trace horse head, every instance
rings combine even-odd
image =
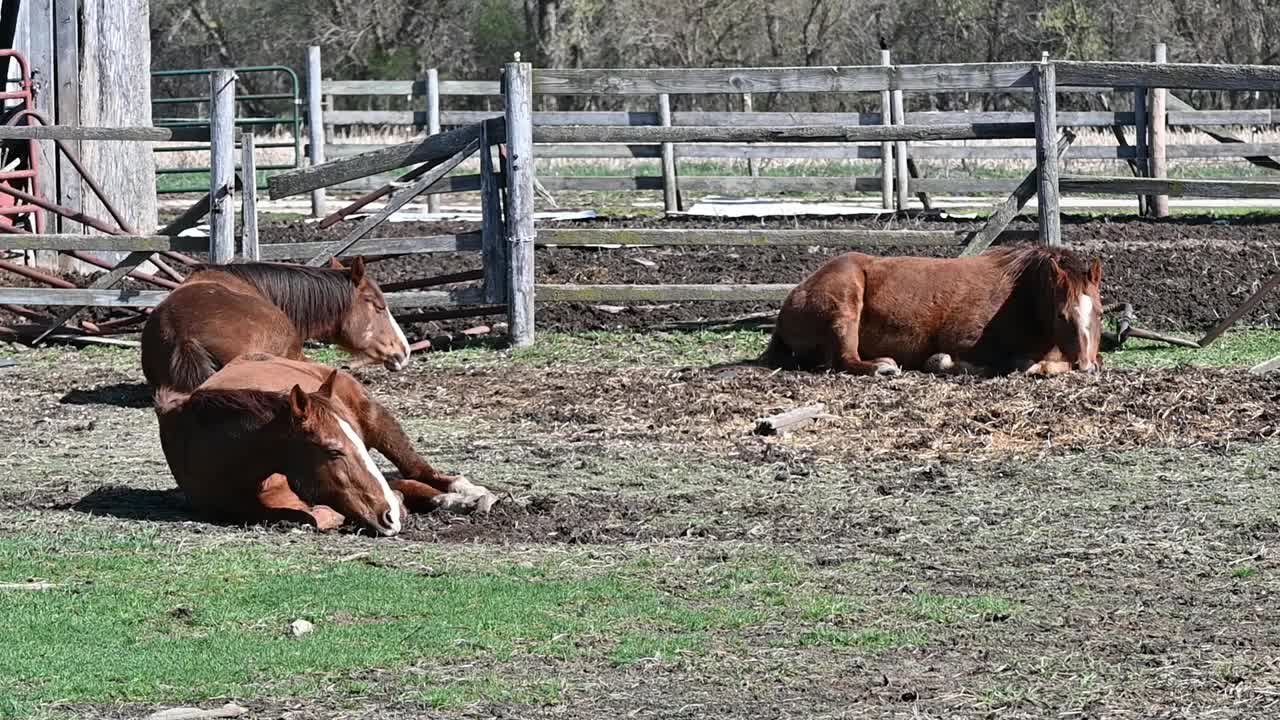
[[[367,275],[363,257],[356,257],[349,270],[353,288],[353,297],[350,306],[342,320],[337,337],[338,343],[354,355],[352,368],[373,363],[381,363],[390,371],[401,371],[408,365],[411,352],[409,344],[401,328],[391,313],[381,289],[373,279]],[[334,269],[346,269],[332,258],[329,266]]]
[[[1100,298],[1102,271],[1100,261],[1095,259],[1086,267],[1083,262],[1064,256],[1053,255],[1050,259],[1050,281],[1053,286],[1053,334],[1055,343],[1064,359],[1074,368],[1088,372],[1096,372],[1102,368],[1098,355],[1101,338],[1101,324],[1102,306]]]
[[[402,498],[392,490],[350,422],[345,420],[333,398],[333,387],[338,371],[334,370],[316,392],[308,394],[295,384],[290,393],[289,401],[296,438],[300,440],[291,451],[289,479],[297,484],[296,491],[310,502],[327,505],[344,515],[353,518],[382,536],[394,536],[400,532],[405,511]]]

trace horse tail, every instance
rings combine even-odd
[[[175,389],[188,392],[193,391],[216,372],[216,365],[213,357],[201,344],[191,339],[183,339],[177,344],[170,359],[170,384]]]
[[[168,415],[180,410],[184,405],[191,395],[168,387],[161,387],[156,389],[153,398],[154,409],[158,415]]]

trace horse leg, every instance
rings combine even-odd
[[[1072,370],[1072,364],[1064,360],[1044,359],[1033,364],[1024,370],[1025,374],[1040,376],[1050,376],[1059,374],[1070,373]]]
[[[986,376],[992,374],[989,368],[962,360],[957,361],[948,353],[937,353],[927,358],[923,369],[927,372],[936,374],[959,375],[979,375]]]
[[[284,475],[277,473],[270,476],[261,486],[256,499],[259,506],[251,513],[252,519],[269,522],[288,521],[311,525],[322,531],[336,529],[346,521],[344,516],[325,505],[309,505],[298,496],[290,487]]]
[[[836,320],[832,329],[833,341],[831,364],[833,369],[857,375],[894,376],[901,374],[901,369],[893,358],[883,357],[868,361],[860,358],[859,351],[859,340],[861,305],[860,298],[846,315]]]
[[[370,397],[359,414],[367,445],[377,450],[395,465],[402,475],[401,479],[388,481],[392,488],[403,494],[406,506],[418,513],[439,508],[454,510],[473,506],[484,512],[496,501],[496,497],[484,487],[472,483],[464,477],[444,474],[435,469],[414,450],[411,441],[390,411]]]

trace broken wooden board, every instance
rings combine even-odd
[[[825,409],[825,404],[819,403],[814,405],[804,406],[779,414],[763,418],[757,419],[754,433],[760,435],[783,435],[797,428],[826,416]]]

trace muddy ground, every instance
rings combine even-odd
[[[1135,307],[1140,324],[1156,330],[1202,332],[1236,309],[1272,273],[1280,269],[1280,218],[1175,218],[1167,220],[1064,218],[1064,239],[1079,249],[1102,259],[1104,267],[1103,302],[1129,302]],[[539,249],[536,270],[536,282],[605,284],[656,283],[796,283],[844,248],[795,248],[715,248]],[[624,308],[572,303],[539,305],[538,325],[547,330],[577,331],[594,329],[651,328],[693,322],[722,320],[777,309],[771,303],[718,303],[642,304]],[[965,230],[977,227],[977,221],[876,220],[864,218],[740,219],[617,217],[594,220],[545,223],[545,227],[901,228]],[[380,259],[374,263],[374,276],[385,284],[481,267],[477,253],[440,253]],[[291,221],[263,225],[262,243],[337,240],[352,227],[349,222],[318,232],[314,223]],[[385,238],[477,231],[476,224],[461,222],[386,223],[377,232]],[[481,322],[498,322],[501,317],[410,323],[406,330],[415,339],[464,330]],[[1264,302],[1240,320],[1241,325],[1272,327],[1280,324],[1276,302]],[[954,255],[950,248],[882,247],[868,251],[880,254]],[[101,320],[114,313],[88,309],[83,317]],[[1010,227],[1033,230],[1034,224],[1022,218]],[[66,276],[82,285],[91,278]],[[12,278],[5,280],[22,286],[29,282]]]
[[[498,361],[465,367],[426,356],[401,374],[362,370],[360,378],[393,409],[431,461],[505,493],[489,516],[416,515],[397,540],[211,525],[193,516],[168,478],[148,401],[132,352],[18,352],[19,366],[5,370],[0,413],[10,420],[0,442],[0,517],[21,518],[0,531],[152,528],[181,546],[243,542],[314,549],[348,558],[370,553],[389,568],[419,573],[421,547],[449,547],[493,563],[515,559],[594,569],[644,562],[648,581],[675,599],[701,598],[709,575],[752,556],[792,563],[806,592],[830,593],[852,608],[819,621],[799,610],[769,623],[710,633],[706,651],[632,665],[527,656],[425,670],[465,677],[478,672],[564,682],[564,696],[550,707],[497,700],[443,712],[405,699],[395,672],[372,670],[352,676],[369,688],[357,697],[236,699],[256,717],[678,717],[1014,717],[1269,718],[1280,689],[1279,572],[1268,549],[1280,541],[1273,482],[1280,469],[1280,380],[1224,370],[1114,371],[1095,377],[980,379],[907,376],[890,380],[710,367],[598,367],[580,357],[548,369]],[[813,402],[826,402],[830,416],[783,438],[753,435],[755,417]],[[137,717],[155,707],[100,705],[68,708],[78,717]],[[847,640],[869,627],[911,640],[881,648]],[[921,610],[920,597],[949,598],[945,611]],[[968,603],[995,603],[999,610],[966,610]]]

